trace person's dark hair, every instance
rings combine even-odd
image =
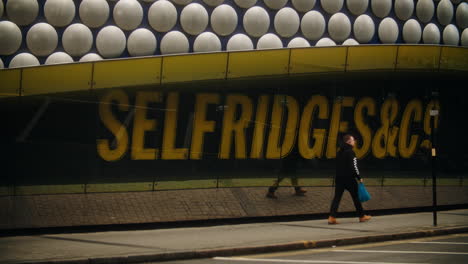
[[[341,138],[343,139],[343,143],[346,143],[352,136],[354,139],[354,136],[350,134],[346,134]]]

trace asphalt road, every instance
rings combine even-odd
[[[260,263],[269,264],[293,263],[342,264],[392,264],[413,263],[444,264],[448,263],[453,264],[464,264],[468,263],[468,234],[454,234],[456,235],[409,240],[347,246],[286,252],[269,254],[229,257],[218,257],[210,259],[203,259],[167,262],[165,263],[170,264],[256,264]]]

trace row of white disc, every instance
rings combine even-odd
[[[154,54],[157,46],[157,41],[152,32],[143,28],[133,31],[127,40],[124,33],[118,28],[114,26],[108,26],[101,30],[97,38],[97,48],[100,55],[93,53],[85,54],[91,50],[92,42],[92,35],[89,30],[91,41],[84,43],[80,41],[76,42],[73,34],[64,34],[62,42],[66,52],[53,52],[57,44],[57,37],[55,36],[53,48],[45,47],[51,41],[45,41],[40,38],[28,38],[27,44],[34,53],[47,56],[45,64],[69,63],[74,61],[70,54],[74,56],[83,56],[79,61],[90,61],[102,59],[101,55],[106,58],[119,57],[127,49],[131,56],[142,56]],[[403,28],[403,37],[407,43],[418,43],[422,37],[425,44],[438,44],[441,36],[438,27],[434,24],[428,24],[423,31],[416,20],[408,20]],[[171,31],[164,36],[161,42],[160,49],[162,54],[187,53],[190,47],[188,38],[180,31]],[[210,52],[222,50],[221,42],[217,36],[210,32],[204,32],[195,39],[193,46],[193,52]],[[396,22],[390,18],[385,18],[379,28],[379,37],[383,42],[394,43],[399,34]],[[236,34],[229,39],[226,47],[227,51],[242,50],[250,50],[255,49],[251,38],[244,34]],[[275,34],[269,33],[260,37],[255,48],[261,49],[282,48],[283,44],[280,38]],[[20,53],[11,60],[9,68],[40,65],[38,59],[30,53]],[[446,45],[457,45],[459,41],[458,29],[453,25],[447,25],[443,32],[443,40]],[[302,47],[310,47],[309,41],[301,37],[296,37],[289,41],[287,48]],[[333,46],[337,44],[331,38],[321,38],[314,46]],[[465,29],[462,35],[462,45],[468,46],[468,29]],[[355,45],[360,44],[354,39],[347,39],[341,44],[346,45]],[[74,24],[69,27],[71,31],[86,27],[81,24]],[[36,26],[54,28],[47,24],[41,23]],[[0,58],[0,68],[3,68],[3,63]],[[2,21],[0,25],[8,21]],[[372,37],[372,34],[365,37]]]
[[[75,15],[75,5],[73,0],[46,0],[44,7],[44,13],[46,18],[50,24],[57,27],[61,27],[70,24]],[[395,0],[394,5],[395,13],[399,19],[406,20],[411,16],[416,8],[416,13],[421,22],[429,22],[434,13],[435,5],[433,0],[418,0],[416,6],[413,0]],[[109,17],[109,6],[106,0],[84,0],[80,3],[79,10],[80,18],[84,23],[90,27],[98,27],[103,25]],[[11,0],[7,2],[6,7],[9,19],[19,25],[28,25],[34,22],[38,14],[39,6],[37,0]],[[143,10],[141,4],[136,0],[120,0],[115,6],[113,14],[118,25],[128,17],[135,21],[141,20],[143,16]],[[437,14],[441,24],[445,25],[450,23],[449,19],[453,16],[453,4],[458,4],[462,0],[441,0],[437,5]],[[376,16],[382,18],[388,16],[392,8],[392,0],[370,0],[372,10]],[[346,5],[349,11],[354,15],[362,15],[368,8],[369,4],[369,0],[347,0]],[[344,5],[344,0],[321,0],[321,6],[327,13],[332,14],[340,12]],[[291,0],[292,6],[296,11],[305,13],[313,9],[317,0]],[[288,0],[263,0],[266,6],[274,10],[278,10],[282,8],[287,4]],[[234,0],[234,3],[241,8],[250,8],[256,4],[258,0]],[[218,6],[224,3],[226,0],[203,0],[203,2],[210,6]],[[171,0],[178,5],[186,5],[192,2],[192,0]],[[0,1],[0,18],[4,10],[3,1]],[[156,6],[151,6],[150,10],[163,6],[160,3]],[[145,2],[155,2],[155,0],[141,0]],[[167,11],[171,11],[169,7],[165,7]],[[135,25],[133,30],[139,25]]]
[[[344,0],[332,0],[322,1],[322,8],[332,14],[327,24],[324,15],[315,10],[307,11],[314,7],[316,1],[291,1],[296,9],[285,7],[287,0],[276,0],[266,5],[277,10],[274,19],[274,28],[277,34],[269,33],[270,21],[268,12],[260,6],[248,7],[246,1],[234,0],[239,5],[243,3],[246,10],[243,17],[243,27],[245,34],[240,33],[232,35],[238,25],[238,14],[233,7],[217,0],[206,0],[205,3],[215,6],[210,18],[212,32],[204,32],[208,25],[208,13],[202,5],[184,0],[172,0],[178,4],[189,4],[182,9],[180,17],[180,26],[189,35],[193,35],[195,40],[190,45],[189,38],[184,33],[173,29],[177,22],[177,10],[170,1],[160,0],[150,5],[147,21],[156,32],[169,32],[164,34],[159,45],[161,54],[185,53],[190,51],[201,52],[244,50],[254,50],[254,41],[258,38],[256,49],[291,47],[308,47],[312,42],[317,46],[327,46],[339,44],[347,45],[369,43],[375,36],[375,28],[374,19],[365,14],[359,15],[352,24],[346,13],[332,13],[341,10]],[[90,27],[100,27],[96,24],[107,22],[108,17],[94,12],[99,11],[97,4],[104,3],[108,10],[108,3],[104,0],[83,0],[80,5],[80,18],[84,24],[76,23],[65,28],[62,37],[62,47],[65,52],[55,52],[58,44],[57,21],[47,16],[47,22],[56,21],[53,25],[41,22],[31,26],[26,35],[26,45],[31,53],[21,53],[12,58],[9,67],[30,66],[20,62],[20,58],[47,57],[46,64],[72,62],[74,57],[82,57],[91,51],[94,41]],[[461,41],[462,46],[468,46],[468,5],[465,1],[457,6],[455,18],[458,27],[453,24],[441,25],[452,22],[454,17],[452,3],[448,0],[441,0],[437,7],[437,17],[440,24],[428,23],[422,30],[420,22],[411,18],[414,7],[403,9],[397,7],[406,1],[395,2],[395,12],[399,20],[405,20],[401,36],[405,43],[419,43],[434,44],[458,45]],[[141,24],[141,20],[134,22],[130,13],[125,12],[133,9],[126,5],[123,12],[116,12],[118,5],[123,3],[141,7],[137,0],[121,0],[114,6],[114,20],[118,26],[108,26],[101,28],[96,37],[96,49],[99,54],[91,55],[95,59],[120,57],[127,49],[129,56],[143,56],[155,54],[158,44],[154,33],[146,28],[137,28],[126,35],[123,31],[128,31]],[[0,55],[11,55],[18,51],[23,41],[21,29],[12,21],[0,21]],[[378,24],[378,37],[381,43],[396,43],[400,35],[397,19],[386,17]],[[432,0],[419,0],[416,5],[417,18],[421,21],[431,21],[434,15],[434,4]],[[392,8],[391,0],[371,1],[372,11],[379,17],[385,17]],[[347,0],[348,9],[356,15],[367,10],[369,0]],[[48,4],[66,3],[70,0],[46,0],[44,7],[46,17]],[[7,3],[35,2],[37,0],[9,0]],[[220,37],[226,37],[227,47],[222,47]],[[443,3],[448,3],[452,11],[447,13]],[[0,0],[0,18],[3,12],[3,2]],[[301,19],[296,11],[306,12]],[[412,10],[405,14],[396,10]],[[301,30],[301,37],[292,38]],[[382,12],[384,6],[388,6],[388,11]],[[288,38],[284,44],[280,37]],[[351,30],[354,34],[354,39],[350,39]],[[102,22],[90,21],[104,18]],[[330,38],[324,37],[326,29]],[[306,3],[308,7],[297,8]],[[9,19],[11,10],[7,10]],[[248,0],[254,4],[258,1]],[[280,3],[277,7],[273,3]],[[121,20],[116,17],[126,18]]]
[[[394,0],[394,11],[397,18],[403,21],[410,19],[416,12],[417,19],[422,23],[429,23],[436,13],[437,20],[442,25],[451,24],[454,16],[461,31],[468,26],[468,3],[463,3],[457,6],[455,12],[452,2],[448,0],[442,0],[435,6],[433,0],[419,0],[415,6],[413,0]],[[168,32],[176,25],[178,18],[177,8],[170,1],[162,0],[156,2],[149,0],[146,2],[154,2],[148,9],[148,22],[153,29],[159,32]],[[140,3],[136,0],[119,0],[113,8],[113,19],[116,25],[123,30],[134,30],[141,25],[144,11]],[[305,13],[311,10],[315,5],[316,0],[292,0],[292,8],[283,8],[288,0],[264,0],[265,4],[271,8],[280,10],[275,14],[275,25],[286,27],[289,23],[298,24],[299,17],[298,12]],[[231,34],[237,25],[239,15],[232,6],[225,4],[220,5],[225,0],[203,0],[209,5],[217,5],[211,15],[211,22],[214,32],[223,36]],[[75,5],[73,0],[47,0],[44,5],[44,15],[48,23],[55,27],[63,27],[71,24],[75,16]],[[109,4],[104,0],[83,0],[79,7],[79,14],[81,22],[91,28],[98,28],[104,25],[109,19]],[[180,23],[185,32],[192,35],[197,35],[204,31],[208,24],[209,16],[205,7],[197,3],[191,3],[184,7],[180,14]],[[6,3],[6,8],[9,20],[20,26],[31,25],[37,18],[39,6],[36,0],[11,0]],[[239,6],[249,8],[244,15],[243,23],[247,33],[253,37],[259,37],[261,32],[250,32],[250,27],[262,29],[270,24],[270,18],[268,12],[261,6],[253,6],[258,0],[234,0]],[[381,18],[387,17],[392,9],[392,0],[371,0],[371,8],[375,16]],[[369,5],[369,0],[347,0],[347,8],[355,17],[365,13]],[[326,12],[332,15],[341,11],[344,0],[321,0],[321,6]],[[187,4],[192,0],[172,0],[178,4]],[[0,18],[3,12],[3,2],[0,0]],[[286,38],[288,34],[284,35],[277,33]]]
[[[137,29],[130,33],[127,41],[125,33],[119,28],[115,26],[106,26],[99,31],[96,38],[96,48],[101,55],[106,58],[113,58],[121,56],[126,47],[130,56],[144,56],[156,54],[157,40],[152,31],[144,28]],[[370,42],[375,36],[375,28],[372,18],[366,15],[362,15],[357,18],[352,26],[347,16],[342,13],[335,13],[328,22],[328,33],[332,40],[340,44],[351,36],[352,30],[357,43],[364,44]],[[443,30],[442,38],[438,26],[432,23],[426,25],[423,30],[417,20],[411,19],[404,23],[402,36],[405,43],[416,44],[421,41],[425,44],[438,44],[442,43],[448,45],[458,45],[460,38],[460,33],[457,27],[451,24],[446,26]],[[30,28],[26,36],[26,44],[30,52],[37,56],[48,56],[56,50],[58,43],[58,35],[54,27],[46,23],[38,23]],[[94,42],[91,30],[85,25],[77,23],[67,27],[62,36],[62,48],[70,55],[74,57],[82,56],[91,50]],[[287,47],[305,47],[310,45],[307,40],[318,40],[324,36],[326,29],[325,19],[318,11],[310,11],[303,18],[300,26],[302,34],[305,38],[296,38],[290,41]],[[23,40],[20,28],[10,21],[0,21],[0,33],[3,37],[0,41],[0,55],[10,55],[15,53],[20,47]],[[160,48],[161,54],[185,53],[189,51],[189,41],[186,35],[178,31],[172,31],[163,35]],[[222,50],[220,38],[216,34],[209,32],[204,32],[196,36],[193,46],[193,52],[210,52]],[[384,18],[378,26],[378,36],[381,43],[392,44],[396,42],[399,36],[399,28],[397,22],[391,18]],[[276,29],[283,34],[278,35],[262,31],[256,48],[282,48],[283,46],[280,36],[284,35],[285,29]],[[225,48],[227,51],[253,49],[252,39],[241,33],[230,37]],[[465,29],[462,33],[462,45],[466,45],[468,31]],[[244,45],[235,44],[240,35],[243,35]],[[294,28],[292,37],[299,30],[299,23]],[[302,39],[299,46],[296,39]],[[272,36],[265,42],[267,35]]]

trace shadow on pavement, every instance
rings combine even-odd
[[[320,226],[304,225],[286,224],[280,224],[280,225],[296,227],[304,228],[319,229],[339,230],[344,231],[363,232],[363,233],[370,232],[376,232],[378,231],[372,230],[367,230],[348,228],[339,228],[335,226],[335,227]]]

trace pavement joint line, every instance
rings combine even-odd
[[[231,258],[225,257],[217,257],[213,258],[216,260],[235,261],[258,262],[269,262],[269,263],[273,262],[282,263],[319,263],[340,264],[412,264],[410,263],[404,263],[384,262],[377,262],[355,261],[341,261],[313,260],[298,260],[276,259],[269,259],[249,258],[245,258],[235,257]],[[422,263],[411,263],[414,264],[424,264]]]
[[[468,243],[460,242],[409,242],[412,244],[434,244],[451,245],[468,245]]]
[[[354,253],[352,252],[359,253],[378,253],[399,254],[430,254],[449,255],[468,255],[468,253],[466,252],[451,252],[445,251],[447,252],[429,251],[402,251],[382,250],[333,250],[333,252],[339,252]]]
[[[170,252],[151,254],[145,254],[122,256],[101,257],[77,259],[59,260],[49,260],[18,262],[14,264],[104,264],[127,263],[137,263],[150,262],[169,261],[223,257],[247,255],[280,252],[306,249],[339,246],[380,242],[395,240],[400,240],[463,233],[468,233],[468,226],[437,228],[429,230],[412,231],[399,233],[352,237],[327,240],[305,241],[287,242],[289,243],[231,248],[207,249],[188,251]]]

